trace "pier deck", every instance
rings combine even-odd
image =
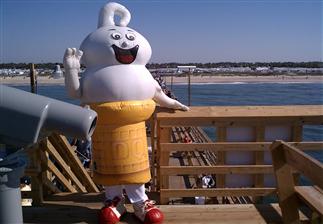
[[[282,223],[281,212],[278,204],[260,204],[263,198],[270,195],[277,196],[277,190],[276,186],[268,187],[265,183],[265,176],[273,175],[275,170],[271,163],[265,160],[266,156],[270,156],[273,141],[282,139],[289,148],[296,147],[305,152],[311,150],[323,150],[323,141],[304,141],[303,136],[307,128],[313,126],[323,125],[323,107],[310,105],[294,106],[260,106],[228,107],[194,107],[188,112],[166,110],[156,114],[151,121],[152,175],[153,179],[151,187],[154,194],[150,194],[149,198],[157,201],[158,206],[165,214],[165,223]],[[97,215],[102,205],[104,194],[97,189],[75,154],[74,150],[64,136],[53,135],[47,140],[38,145],[38,150],[34,150],[31,159],[33,166],[26,169],[26,175],[32,176],[32,191],[22,193],[23,198],[32,198],[35,206],[23,208],[25,223],[97,223]],[[307,166],[312,170],[304,174],[313,173],[318,174],[322,173],[319,162],[309,161],[308,156],[303,153],[297,164],[315,164]],[[237,186],[230,186],[228,176],[233,175],[245,175],[250,180],[250,184],[241,187]],[[209,174],[213,176],[216,184],[215,188],[202,188],[197,184],[202,174]],[[227,158],[237,152],[242,153],[247,153],[251,158],[248,163],[231,163]],[[123,218],[121,223],[140,223],[134,216],[132,208],[128,203],[128,214]],[[192,205],[196,196],[208,198],[205,205]],[[287,182],[299,184],[299,176],[293,174],[290,181],[282,180],[284,190]],[[208,127],[215,138],[208,139],[200,127]],[[311,213],[307,211],[306,216],[312,219],[318,216],[315,211]],[[57,180],[64,188],[60,189],[54,184]],[[303,214],[300,215],[301,221],[309,222]],[[294,215],[300,210],[305,212],[301,203]],[[323,189],[321,178],[318,184]],[[290,216],[285,211],[284,218]],[[251,200],[239,200],[243,197]],[[43,200],[50,193],[54,194]],[[314,203],[310,200],[306,200],[310,204]],[[68,191],[74,193],[60,193]]]
[[[216,205],[159,205],[158,207],[164,212],[165,218],[164,224],[174,224],[189,223],[194,224],[201,223],[205,224],[206,223],[249,223],[282,223],[281,214],[278,204],[259,205],[249,204],[224,205],[226,204]],[[103,193],[89,193],[85,194],[79,193],[61,193],[52,196],[43,202],[41,207],[23,207],[24,223],[98,223],[97,216],[98,212],[102,205]],[[126,224],[127,223],[135,224],[140,223],[134,216],[132,206],[128,204],[126,205],[128,212],[122,219],[122,223]],[[158,197],[158,195],[150,195],[151,198]],[[302,220],[305,220],[305,216],[302,214]]]

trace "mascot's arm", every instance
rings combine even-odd
[[[175,109],[179,109],[184,111],[188,111],[189,109],[188,107],[182,104],[176,100],[172,99],[165,95],[158,83],[158,82],[154,80],[154,84],[156,87],[156,91],[153,100],[161,106],[164,107]]]
[[[83,52],[74,48],[67,48],[64,57],[63,62],[65,70],[65,85],[68,93],[71,97],[76,98],[80,98],[81,96],[80,84],[78,76],[79,70],[80,72],[80,60],[83,54]]]

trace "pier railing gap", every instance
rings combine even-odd
[[[265,186],[265,176],[273,175],[273,166],[267,161],[270,154],[269,148],[273,141],[277,139],[284,139],[292,145],[304,150],[319,150],[323,149],[323,142],[304,142],[302,139],[304,125],[323,125],[323,106],[307,106],[261,106],[227,107],[191,107],[191,110],[187,112],[177,111],[170,111],[158,112],[153,123],[152,140],[154,163],[153,173],[156,178],[154,182],[155,189],[160,191],[160,200],[161,204],[168,204],[172,198],[201,196],[214,197],[218,198],[218,201],[225,201],[227,197],[234,196],[248,196],[252,198],[254,202],[261,202],[261,198],[271,194],[276,195],[277,191],[276,186]],[[177,140],[173,137],[174,127],[216,127],[216,142],[193,143],[188,144]],[[216,154],[216,165],[191,166],[190,164],[183,166],[174,166],[170,164],[170,153],[179,152],[211,152]],[[170,187],[170,177],[182,175],[193,176],[203,174],[212,174],[216,176],[216,188],[203,189],[199,188],[190,189],[184,188],[179,189]],[[228,176],[234,174],[253,176],[250,186],[233,187],[227,185]],[[248,152],[252,154],[252,163],[228,164],[227,161],[230,154],[237,152]],[[243,132],[250,132],[253,136],[247,136],[246,139],[235,140],[232,133],[239,129]],[[297,174],[295,180],[298,181]]]

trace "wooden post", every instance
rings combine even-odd
[[[192,105],[191,104],[191,73],[189,69],[188,78],[188,106]]]
[[[292,141],[297,142],[301,142],[303,138],[302,136],[303,132],[303,127],[300,125],[294,125],[292,128]]]
[[[51,181],[52,180],[52,176],[51,172],[48,171],[46,166],[44,166],[44,163],[41,163],[41,175],[42,181],[45,187],[45,184],[44,184],[46,181],[47,180]],[[45,160],[45,162],[46,164],[49,159],[49,155],[48,152],[44,151],[41,151],[44,149],[41,149],[40,151],[39,149],[40,155],[41,160]],[[43,190],[43,196],[45,197],[49,196],[51,192],[49,190],[51,189],[45,188]]]
[[[171,75],[171,90],[173,90],[173,75]]]
[[[160,189],[160,159],[161,152],[159,151],[161,150],[160,147],[160,128],[158,120],[157,122],[157,128],[156,126],[157,130],[156,129],[157,133],[157,142],[156,155],[155,160],[156,158],[156,191],[159,191]]]
[[[151,167],[152,183],[151,190],[153,191],[157,191],[157,175],[156,168],[157,170],[156,153],[156,117],[156,113],[154,112],[150,119],[150,127],[151,131],[150,135],[151,143]]]
[[[35,70],[34,65],[32,62],[30,65],[30,76],[31,92],[33,93],[37,93],[37,76]]]
[[[226,127],[217,127],[216,133],[217,141],[218,142],[225,142],[227,138],[227,131]],[[225,175],[221,174],[216,174],[216,187],[219,188],[224,188],[225,186]],[[225,163],[225,152],[221,151],[217,152],[217,164],[215,165],[224,165]],[[223,204],[225,200],[225,197],[218,197],[218,201],[222,201]]]
[[[303,127],[300,125],[296,125],[292,126],[292,141],[297,142],[301,142],[303,138]],[[300,175],[299,173],[295,173],[293,174],[294,178],[295,185],[298,185],[300,181]]]
[[[275,141],[271,146],[271,151],[273,162],[274,171],[276,178],[277,182],[277,186],[279,198],[279,204],[282,212],[283,222],[287,224],[288,223],[300,223],[299,221],[298,202],[297,197],[295,193],[294,186],[294,180],[291,167],[287,164],[283,146],[281,141]]]
[[[29,157],[30,161],[28,162],[30,163],[29,165],[39,171],[34,175],[31,176],[31,187],[32,201],[32,205],[34,206],[38,206],[42,204],[43,200],[43,180],[42,182],[43,174],[43,167],[41,167],[41,165],[39,161],[41,161],[41,151],[38,144],[38,146],[32,151],[31,157]]]
[[[160,189],[168,189],[169,187],[169,176],[165,175],[165,176],[160,175],[160,166],[168,166],[169,164],[169,152],[162,152],[161,149],[160,144],[163,143],[169,143],[171,139],[171,128],[167,127],[160,127],[159,123],[158,126],[158,133],[159,131],[158,140],[158,154],[159,164],[158,169],[159,183]],[[160,203],[163,204],[167,204],[168,200],[168,198],[164,198],[161,194],[160,199]]]
[[[263,126],[257,126],[255,131],[256,135],[256,142],[263,142],[265,138],[265,127]],[[257,188],[261,188],[264,187],[264,174],[256,174],[254,178],[255,187]],[[264,152],[255,152],[254,156],[256,165],[264,165]],[[262,203],[262,201],[263,197],[254,197],[253,199],[254,203]]]

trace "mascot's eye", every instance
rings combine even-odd
[[[135,40],[135,35],[130,33],[128,33],[127,35],[126,33],[126,38],[131,41]]]
[[[121,39],[121,34],[116,32],[114,33],[112,33],[111,36],[113,39],[117,40]]]

